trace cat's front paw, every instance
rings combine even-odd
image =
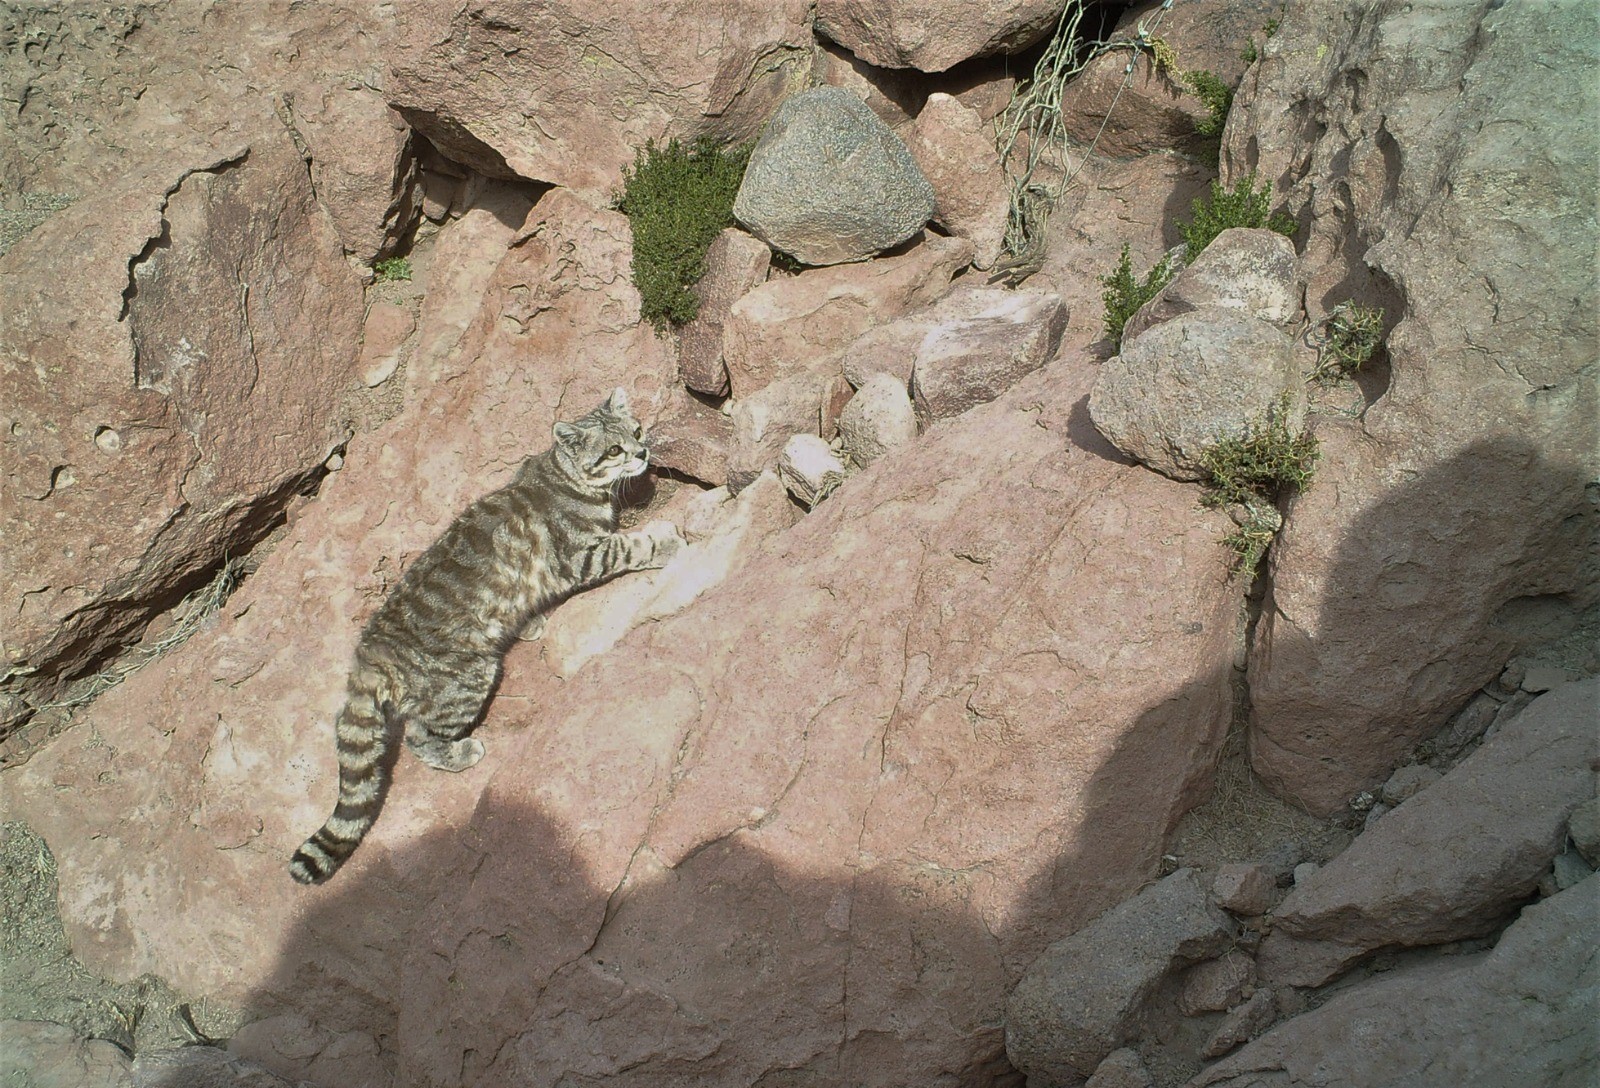
[[[640,533],[651,542],[652,550],[649,566],[656,568],[664,566],[674,558],[684,546],[686,542],[678,526],[668,521],[662,520],[650,522],[641,529]]]

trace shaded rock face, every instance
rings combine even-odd
[[[84,1039],[66,1025],[44,1021],[8,1020],[0,1023],[0,1076],[12,1083],[26,1085],[30,1088],[134,1088],[130,1058],[114,1044],[106,1040]]]
[[[1387,339],[1390,385],[1357,422],[1325,421],[1317,481],[1298,501],[1272,554],[1270,595],[1251,652],[1253,766],[1275,790],[1323,814],[1383,780],[1417,742],[1435,733],[1531,634],[1581,612],[1600,583],[1588,553],[1596,532],[1594,502],[1586,487],[1597,475],[1596,310],[1562,301],[1595,294],[1596,221],[1596,148],[1593,13],[1587,4],[1569,2],[1527,7],[1436,3],[1377,5],[1359,24],[1316,4],[1294,9],[1241,90],[1225,160],[1233,174],[1255,167],[1309,224],[1303,264],[1314,269],[1306,300],[1321,313],[1347,298],[1383,305],[1400,318]],[[1527,79],[1529,65],[1549,66],[1550,78]]]
[[[980,2],[949,3],[944,0],[914,0],[910,3],[893,0],[818,0],[816,15],[817,30],[868,63],[885,68],[915,68],[925,72],[940,72],[964,60],[997,52],[1016,52],[1049,35],[1060,13],[1060,5],[1049,0],[984,0]]]
[[[1304,430],[1306,406],[1305,390],[1289,338],[1277,328],[1238,310],[1211,307],[1190,312],[1148,330],[1103,365],[1088,406],[1095,425],[1122,451],[1174,479],[1193,480],[1204,478],[1202,454],[1222,438],[1243,436],[1246,431],[1282,414],[1291,435]]]
[[[1006,1049],[1012,1061],[1038,1088],[1072,1088],[1091,1075],[1109,1054],[1135,1037],[1144,1005],[1164,979],[1191,964],[1223,952],[1233,935],[1232,921],[1209,903],[1204,889],[1192,870],[1180,870],[1096,919],[1091,925],[1051,945],[1029,968],[1011,995],[1006,1012]]]
[[[1594,726],[1600,699],[1600,679],[1568,684],[1536,700],[1444,778],[1384,816],[1343,853],[1298,885],[1274,912],[1275,926],[1261,948],[1262,975],[1270,982],[1302,986],[1322,985],[1364,956],[1382,947],[1439,944],[1488,933],[1532,893],[1554,858],[1564,848],[1569,813],[1595,794],[1600,745]]]
[[[74,732],[21,767],[4,802],[40,827],[58,852],[64,917],[75,946],[96,969],[120,977],[153,969],[193,989],[235,996],[262,1018],[234,1038],[236,1050],[283,1075],[328,1083],[553,1083],[559,1069],[654,1084],[687,1067],[698,1084],[748,1084],[779,1067],[872,1084],[989,1083],[1006,1071],[997,1024],[1008,987],[1044,944],[1121,899],[1155,868],[1165,832],[1196,797],[1230,716],[1229,672],[1238,603],[1224,576],[1217,515],[1196,515],[1176,485],[1115,459],[1082,416],[1089,364],[1063,359],[910,447],[891,451],[685,611],[641,626],[553,688],[532,644],[514,651],[482,735],[491,752],[477,771],[450,777],[403,759],[382,820],[336,882],[308,892],[286,880],[283,861],[332,796],[334,764],[328,726],[361,613],[460,503],[514,463],[519,440],[553,412],[526,374],[571,365],[570,397],[616,383],[615,360],[650,360],[648,330],[561,338],[565,320],[622,304],[606,270],[627,251],[604,211],[559,216],[542,201],[487,286],[485,309],[403,415],[366,440],[213,627],[104,698],[91,713],[99,745]],[[572,255],[583,270],[536,320],[556,342],[532,355],[503,308]],[[467,418],[443,440],[410,426],[419,417]]]
[[[1306,1088],[1327,1083],[1328,1069],[1338,1069],[1343,1082],[1378,1088],[1446,1088],[1462,1084],[1536,1084],[1578,1088],[1590,1082],[1600,1056],[1594,1025],[1600,1016],[1600,961],[1593,938],[1594,920],[1600,913],[1600,878],[1590,877],[1574,888],[1526,909],[1491,952],[1437,965],[1435,970],[1399,973],[1344,990],[1319,1008],[1288,1021],[1193,1079],[1194,1088]]]
[[[1209,117],[1208,109],[1182,79],[1181,72],[1197,70],[1213,72],[1227,87],[1236,87],[1247,68],[1241,56],[1246,42],[1271,43],[1262,30],[1267,21],[1286,19],[1282,0],[1190,0],[1166,8],[1157,0],[1147,0],[1131,6],[1116,25],[1117,36],[1133,37],[1143,26],[1150,36],[1166,42],[1177,55],[1180,72],[1157,71],[1150,55],[1142,51],[1134,57],[1131,79],[1126,71],[1130,59],[1126,51],[1113,51],[1089,61],[1081,74],[1065,87],[1061,100],[1062,122],[1075,139],[1086,142],[1098,139],[1095,148],[1102,155],[1124,157],[1171,149],[1196,151],[1207,142],[1196,132],[1196,123]]]
[[[407,121],[448,156],[489,176],[534,179],[585,192],[597,203],[608,199],[638,149],[650,139],[705,136],[734,141],[750,140],[781,100],[803,84],[810,67],[811,39],[804,0],[774,3],[743,0],[711,9],[693,0],[634,7],[622,21],[608,5],[569,0],[554,4],[525,0],[493,0],[463,8],[416,2],[401,7],[397,49],[392,61],[391,101]]]
[[[89,667],[232,557],[248,552],[282,516],[293,495],[317,477],[330,452],[350,435],[340,400],[354,386],[362,311],[361,290],[293,144],[281,128],[263,130],[247,144],[199,153],[62,211],[0,259],[0,383],[5,384],[5,489],[10,497],[0,588],[7,602],[6,667],[49,694],[51,682]],[[61,254],[74,253],[76,274],[60,276]]]
[[[792,96],[776,111],[752,153],[732,210],[736,218],[756,236],[808,265],[829,265],[866,259],[905,241],[922,228],[934,212],[934,192],[904,144],[854,93],[825,85]]]

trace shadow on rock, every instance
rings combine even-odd
[[[253,997],[231,1051],[289,1078],[322,1086],[639,1084],[644,1085],[1022,1085],[1004,1054],[1003,1011],[1010,989],[1039,951],[1121,900],[1156,873],[1162,839],[1147,834],[1148,850],[1128,856],[1128,823],[1147,818],[1139,799],[1154,789],[1199,799],[1221,740],[1228,677],[1188,687],[1140,718],[1091,775],[1081,797],[1085,818],[1053,864],[1016,889],[995,889],[982,872],[860,854],[837,873],[802,872],[773,858],[750,829],[739,829],[691,852],[672,869],[641,845],[615,888],[595,878],[584,845],[596,830],[563,826],[531,803],[503,799],[492,784],[465,831],[435,833],[370,865],[353,867],[308,897],[272,978]],[[975,902],[998,893],[1011,903],[1005,928],[987,925]],[[1180,783],[1150,772],[1153,763],[1194,768]],[[1211,731],[1194,729],[1195,718],[1218,722]]]

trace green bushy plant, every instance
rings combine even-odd
[[[685,147],[675,138],[662,148],[651,141],[638,151],[633,166],[624,170],[623,188],[616,206],[630,218],[633,237],[633,279],[642,299],[641,314],[660,332],[693,319],[700,304],[690,288],[705,273],[705,255],[719,231],[733,224],[732,208],[750,153],[750,147],[724,148],[705,138]]]
[[[1332,380],[1353,375],[1374,355],[1382,341],[1384,310],[1347,302],[1335,307],[1323,324],[1323,339],[1315,375],[1318,379]]]
[[[1205,70],[1193,70],[1184,73],[1184,80],[1189,88],[1208,110],[1208,116],[1196,122],[1196,132],[1203,137],[1220,139],[1234,98],[1234,90],[1226,85],[1215,73]]]
[[[1316,437],[1308,432],[1291,434],[1288,424],[1290,397],[1286,393],[1273,408],[1247,426],[1241,436],[1222,438],[1204,450],[1200,457],[1206,489],[1203,504],[1215,507],[1231,507],[1237,528],[1221,541],[1237,554],[1236,571],[1251,576],[1283,523],[1275,503],[1283,496],[1309,488],[1320,453]]]
[[[1224,436],[1201,452],[1200,459],[1207,489],[1206,504],[1216,506],[1256,502],[1274,503],[1281,495],[1307,489],[1310,484],[1320,454],[1315,436],[1306,431],[1296,435],[1289,431],[1290,397],[1286,395],[1261,418],[1248,424],[1240,436]]]
[[[409,260],[404,257],[390,257],[374,262],[372,268],[376,282],[410,281],[412,277],[412,270]]]
[[[1123,244],[1117,269],[1099,281],[1105,289],[1102,296],[1105,307],[1104,329],[1106,337],[1120,350],[1125,325],[1137,310],[1157,294],[1174,276],[1170,256],[1165,256],[1140,280],[1133,275],[1128,244]]]
[[[1197,198],[1192,205],[1191,222],[1178,226],[1185,245],[1185,262],[1191,262],[1223,231],[1234,227],[1266,228],[1291,237],[1297,226],[1293,219],[1282,213],[1270,213],[1271,183],[1263,183],[1259,189],[1255,188],[1256,177],[1254,172],[1240,181],[1232,190],[1226,190],[1216,181],[1211,182],[1209,198]]]

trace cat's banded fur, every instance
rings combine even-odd
[[[377,820],[401,738],[422,761],[440,770],[465,771],[483,758],[484,744],[469,735],[498,681],[503,654],[521,632],[543,622],[542,612],[575,590],[622,572],[662,566],[683,541],[673,525],[657,522],[636,533],[617,533],[616,485],[645,471],[649,460],[642,429],[630,412],[625,392],[618,388],[603,405],[573,423],[556,423],[552,448],[525,460],[511,484],[471,504],[410,567],[367,624],[356,646],[345,705],[334,722],[340,775],[337,806],[325,824],[300,847],[289,864],[292,876],[301,883],[322,883],[337,871]]]

